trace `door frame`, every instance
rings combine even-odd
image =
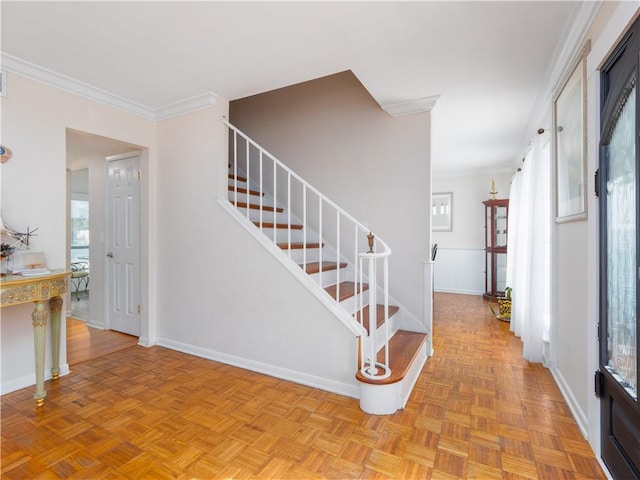
[[[638,136],[640,129],[640,42],[640,22],[636,19],[633,23],[615,43],[598,71],[600,79],[597,91],[598,97],[599,119],[597,134],[597,161],[599,176],[597,184],[600,194],[598,201],[599,219],[597,227],[598,243],[598,297],[599,303],[598,314],[598,367],[595,384],[597,394],[601,395],[599,409],[600,413],[598,434],[599,438],[599,460],[606,466],[610,473],[631,474],[634,467],[630,466],[612,440],[605,438],[608,434],[604,431],[612,422],[611,418],[605,417],[607,410],[612,411],[612,405],[616,402],[623,404],[617,411],[623,410],[639,419],[638,410],[638,399],[634,404],[623,389],[604,366],[607,356],[607,344],[608,326],[606,322],[608,310],[607,277],[608,270],[607,247],[607,232],[606,191],[609,165],[605,158],[606,150],[603,144],[603,135],[609,132],[612,126],[612,112],[631,75],[635,76],[635,119],[636,125],[635,140],[636,224],[636,239],[640,238],[640,140]],[[617,73],[623,77],[616,77],[612,99],[604,105],[604,89],[610,87],[609,78],[604,75],[625,53],[630,47],[639,49],[633,57],[627,57],[622,65],[629,62],[634,63],[634,69]],[[640,279],[636,276],[636,326],[640,319],[640,295],[638,291]],[[636,246],[636,270],[640,264],[640,247]],[[640,329],[636,328],[636,343],[640,342]],[[604,460],[607,454],[610,464]],[[635,361],[640,365],[640,356]],[[614,433],[610,433],[608,438],[613,438]],[[637,470],[639,465],[634,465]]]

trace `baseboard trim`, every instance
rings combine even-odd
[[[582,433],[585,439],[589,440],[588,429],[588,420],[586,415],[580,407],[568,384],[560,371],[555,366],[549,369],[564,398],[568,405],[572,414]]]
[[[274,377],[337,394],[357,399],[359,398],[359,389],[355,379],[355,371],[354,374],[354,384],[352,385],[277,366],[258,361],[236,356],[221,352],[174,341],[169,339],[160,337],[155,341],[156,345],[200,357]]]
[[[469,295],[480,296],[484,294],[486,292],[480,291],[461,290],[453,289],[434,289],[435,294],[436,293],[447,293],[458,294]]]
[[[36,381],[35,376],[35,371],[33,373],[4,382],[0,383],[0,395],[4,395],[24,388],[35,386]],[[69,366],[67,363],[60,365],[60,371],[59,376],[61,377],[69,374],[70,372]],[[44,380],[46,381],[51,380],[52,376],[51,372],[51,368],[45,370]]]

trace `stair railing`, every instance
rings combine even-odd
[[[229,145],[232,162],[232,204],[243,211],[247,219],[251,221],[251,209],[258,209],[257,220],[252,222],[263,234],[268,235],[264,230],[273,228],[272,240],[275,245],[287,250],[290,260],[292,256],[292,216],[294,209],[301,218],[303,228],[301,245],[294,245],[302,249],[302,269],[307,272],[308,260],[308,249],[318,247],[318,284],[333,303],[340,304],[341,273],[340,264],[342,258],[352,256],[355,269],[354,290],[358,311],[363,312],[365,289],[368,282],[368,319],[361,313],[355,315],[363,333],[360,338],[359,353],[360,374],[371,379],[384,379],[390,375],[388,346],[389,336],[388,259],[392,251],[379,236],[376,243],[370,230],[232,124],[224,121],[230,132]],[[323,289],[323,276],[325,272],[322,246],[329,237],[335,238],[336,260],[336,290],[335,297]],[[381,342],[377,337],[377,299],[379,293],[383,298],[383,319],[385,328]],[[238,185],[240,172],[246,176],[246,202],[239,201],[238,194],[243,193]],[[268,191],[274,197],[273,208],[266,213],[263,198]],[[309,242],[307,231],[310,224],[317,228],[318,240]],[[255,194],[260,198],[258,204],[251,204],[250,199],[252,188],[256,188]],[[286,229],[286,241],[278,241],[277,231]],[[379,348],[384,349],[384,360],[380,361],[377,353]],[[364,251],[363,245],[365,237],[370,250]],[[349,232],[353,228],[353,240],[347,240]],[[286,206],[283,211],[277,207],[278,203]],[[318,207],[310,206],[313,201],[313,196]],[[379,287],[377,282],[379,274],[382,278]]]

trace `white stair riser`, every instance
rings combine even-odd
[[[376,330],[376,335],[377,351],[380,351],[385,345],[386,341],[386,331],[387,329],[385,323],[382,323]],[[395,315],[390,317],[388,321],[389,339],[393,337],[398,330],[395,319],[394,320]]]
[[[348,312],[352,314],[359,310],[361,305],[360,300],[361,295],[362,297],[362,307],[368,306],[368,298],[367,291],[364,292],[364,294],[357,294],[341,302],[340,301],[340,306]]]
[[[259,205],[261,196],[257,195],[249,194],[237,192],[237,201],[247,203]],[[231,202],[235,202],[236,192],[228,191],[228,197]],[[264,206],[272,206],[271,202],[267,202],[265,198],[262,196]]]
[[[256,209],[248,209],[248,217],[250,221],[255,222],[260,222],[260,210]],[[288,216],[283,212],[275,212],[275,223],[284,223],[288,222]],[[262,211],[262,222],[274,222],[274,212],[270,211]],[[243,216],[247,217],[247,207],[238,207],[238,209]]]
[[[288,229],[284,228],[275,229],[276,241],[279,243],[287,243],[289,240],[289,233]],[[291,229],[291,242],[296,243],[303,242],[305,234],[303,230],[297,230]],[[262,231],[271,241],[274,237],[274,229],[270,228],[263,228]]]
[[[339,283],[337,282],[349,281],[353,279],[347,277],[346,274],[347,273],[345,268],[339,269],[340,274],[340,278],[338,280],[338,269],[336,269],[325,271],[322,272],[322,276],[318,273],[309,276],[318,284],[324,288]],[[322,280],[319,278],[322,277]],[[322,282],[320,285],[320,281]]]
[[[315,262],[319,261],[320,255],[320,249],[316,248],[306,248],[306,260],[309,264],[309,262]],[[292,260],[299,265],[303,263],[303,249],[295,249],[290,251]],[[284,249],[283,252],[288,253],[288,250]],[[324,260],[326,261],[326,257]]]
[[[237,182],[236,182],[230,178],[227,185],[233,188],[237,187],[238,188],[242,188],[247,189],[248,187],[246,182],[238,180]],[[230,195],[234,193],[233,191],[229,191]]]

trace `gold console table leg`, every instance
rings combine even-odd
[[[47,321],[47,312],[44,301],[40,300],[35,302],[35,308],[32,314],[32,323],[34,330],[35,371],[36,377],[36,390],[34,397],[37,406],[43,406],[46,393],[44,386],[44,374],[45,352],[45,329]]]
[[[60,370],[59,360],[60,352],[61,330],[61,315],[63,300],[59,295],[55,297],[51,298],[49,302],[51,314],[51,332],[52,354],[52,379],[55,380],[59,378]]]

